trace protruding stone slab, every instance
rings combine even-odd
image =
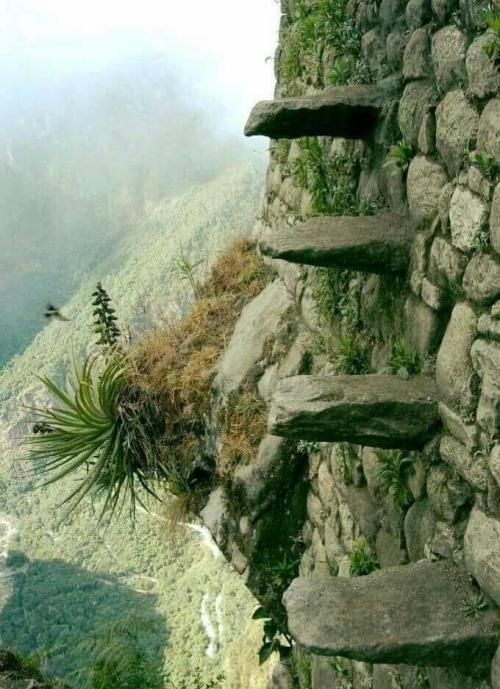
[[[295,579],[284,596],[290,633],[305,651],[323,655],[342,656],[370,663],[407,664],[438,666],[462,666],[487,665],[495,652],[498,641],[497,613],[490,610],[481,611],[477,617],[469,616],[464,612],[464,602],[474,596],[467,575],[450,563],[423,561],[418,563],[384,569],[368,576],[350,578],[336,577],[325,577],[313,579]]]
[[[439,422],[437,392],[434,382],[429,378],[417,377],[406,381],[390,375],[348,375],[342,376],[297,376],[280,381],[272,399],[269,422],[269,431],[275,435],[314,441],[346,441],[367,446],[389,448],[413,448],[422,446],[433,432]]]
[[[296,263],[328,267],[345,268],[376,273],[384,273],[403,270],[408,266],[411,241],[409,229],[405,219],[395,214],[383,214],[378,216],[344,217],[315,217],[302,224],[277,230],[262,239],[258,247],[264,255]]]
[[[350,138],[363,138],[371,131],[381,109],[380,91],[374,86],[360,85],[351,86],[330,87],[317,95],[259,102],[253,109],[245,126],[245,136],[264,135],[275,139],[286,138],[290,139],[308,136],[328,136]]]

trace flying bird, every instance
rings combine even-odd
[[[47,320],[56,319],[62,321],[68,321],[71,320],[67,318],[61,314],[60,309],[56,307],[50,303],[48,303],[45,308],[45,312],[44,315]]]

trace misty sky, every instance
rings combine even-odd
[[[15,98],[16,90],[29,89],[31,81],[36,83],[70,77],[81,71],[98,71],[137,54],[154,51],[165,55],[166,59],[175,66],[177,80],[188,99],[199,99],[207,110],[217,113],[221,123],[229,126],[234,131],[240,132],[249,109],[256,100],[272,97],[274,77],[272,56],[276,45],[279,20],[279,4],[274,0],[0,0],[0,59],[3,82],[7,83],[10,98]]]

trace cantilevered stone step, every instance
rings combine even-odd
[[[259,245],[261,252],[265,255],[295,263],[329,267],[347,268],[375,273],[382,273],[404,270],[408,265],[411,240],[408,225],[402,217],[394,214],[383,214],[376,216],[344,217],[315,217],[302,224],[277,230],[262,239]]]
[[[470,667],[489,663],[498,643],[498,614],[488,610],[480,612],[476,617],[466,615],[463,604],[478,595],[472,591],[467,576],[450,563],[425,561],[414,564],[384,569],[368,576],[356,577],[328,577],[309,579],[295,579],[284,595],[290,633],[306,651],[324,655],[338,655],[370,663],[405,664],[441,666],[454,665]]]
[[[370,132],[381,110],[381,98],[379,90],[375,86],[365,85],[331,87],[316,95],[259,102],[253,109],[245,127],[245,136],[264,135],[275,139],[286,138],[297,138],[307,136],[326,136],[350,138],[363,138]]]
[[[303,375],[284,379],[278,382],[271,404],[269,426],[270,434],[312,441],[347,441],[357,444],[385,448],[418,448],[425,443],[439,422],[437,391],[434,383],[431,379],[419,376],[406,381],[392,375],[367,375],[313,376]]]

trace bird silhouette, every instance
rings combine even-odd
[[[47,320],[56,319],[62,321],[68,321],[71,320],[67,318],[61,314],[60,309],[56,307],[50,303],[48,303],[45,308],[45,312],[44,315]]]

